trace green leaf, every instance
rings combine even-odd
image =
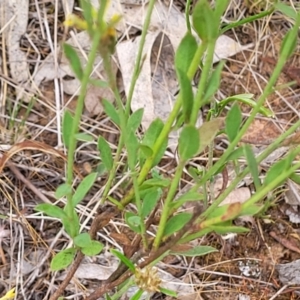
[[[289,178],[296,183],[300,185],[300,176],[298,174],[294,173],[292,174],[291,174]]]
[[[52,204],[46,203],[41,203],[43,204],[38,204],[35,208],[36,211],[42,212],[51,217],[54,217],[60,219],[62,219],[67,216],[66,215],[63,209],[60,208]]]
[[[242,206],[240,202],[233,202],[235,203],[227,204],[218,207],[210,214],[209,215],[205,221],[203,221],[203,227],[209,226],[209,228],[213,224],[217,224],[232,220],[240,215],[240,214],[242,210]],[[210,223],[209,224],[209,225],[206,224]]]
[[[141,297],[144,291],[141,289],[139,289],[131,298],[130,300],[139,300]]]
[[[80,80],[82,80],[83,76],[83,68],[82,68],[80,59],[77,53],[73,47],[73,46],[70,45],[66,43],[63,46],[64,52],[66,56],[70,63],[70,65],[76,77]]]
[[[120,126],[120,119],[118,111],[116,109],[111,102],[110,102],[105,99],[103,99],[102,102],[104,110],[107,116],[118,126]]]
[[[153,151],[150,147],[146,145],[140,144],[139,147],[143,156],[146,158],[148,158],[152,156],[153,155]]]
[[[209,227],[210,231],[213,231],[218,234],[238,233],[245,233],[251,231],[248,229],[243,227],[237,226],[221,225],[217,225],[219,226],[211,226]]]
[[[110,171],[113,167],[113,159],[111,149],[109,145],[106,140],[102,137],[100,136],[98,140],[98,144],[97,144],[100,155],[103,163],[108,171]]]
[[[293,54],[296,48],[297,44],[297,31],[296,33],[294,29],[292,29],[285,35],[281,45],[280,51],[280,55],[283,55],[286,60]]]
[[[203,123],[201,127],[199,129],[200,140],[200,144],[197,153],[202,153],[208,145],[210,145],[218,133],[222,128],[224,125],[224,119],[222,118],[216,118],[204,123]]]
[[[93,85],[94,86],[102,88],[108,88],[109,86],[108,82],[96,79],[90,78],[89,81],[89,83]]]
[[[195,182],[195,183],[199,183],[200,176],[198,176],[204,173],[200,171],[199,170],[199,169],[195,167],[189,166],[188,169],[188,174],[192,177]],[[201,143],[201,140],[200,141]]]
[[[92,135],[85,133],[77,133],[75,136],[78,141],[89,142],[90,142],[94,141],[94,137]]]
[[[57,253],[54,257],[51,262],[50,267],[52,271],[58,271],[67,268],[73,261],[76,253],[76,249],[74,248],[71,248],[60,251],[58,254]]]
[[[64,197],[72,192],[72,188],[69,184],[65,183],[60,185],[59,185],[56,190],[55,193],[55,197],[58,199],[62,198],[63,197]]]
[[[236,100],[250,106],[250,107],[254,108],[257,106],[257,102],[251,98],[255,97],[254,96],[253,94],[238,94],[240,95],[235,95],[222,100],[218,105],[218,115],[220,115],[220,114],[225,107],[227,105],[231,102],[236,101]],[[271,117],[274,118],[274,113],[268,109],[262,106],[260,107],[259,108],[259,113],[260,113],[267,117]]]
[[[141,123],[144,110],[145,109],[139,109],[130,115],[130,116],[127,123],[127,130],[129,131],[136,132],[136,131],[139,127]]]
[[[191,82],[188,77],[187,74],[179,69],[177,72],[177,76],[179,81],[180,91],[181,96],[182,94],[182,104],[183,112],[185,123],[189,123],[192,110],[194,97]]]
[[[134,215],[129,217],[128,216],[127,220],[130,225],[134,227],[140,227],[141,223],[141,219],[140,216]]]
[[[258,166],[256,159],[251,147],[248,145],[244,145],[243,149],[244,149],[245,156],[253,179],[256,190],[258,190],[259,189],[261,185],[259,177],[259,173]]]
[[[110,252],[115,256],[120,259],[120,261],[128,267],[130,271],[135,272],[135,267],[134,265],[125,255],[118,251],[113,249],[111,249]]]
[[[187,32],[185,36],[182,39],[179,45],[175,54],[175,66],[177,73],[180,69],[181,72],[187,74],[189,68],[192,62],[198,47],[195,37],[189,32]]]
[[[69,236],[73,239],[78,235],[79,235],[80,224],[78,216],[76,212],[76,210],[73,210],[72,218],[71,218],[67,216],[65,217],[61,220],[63,224],[65,230]],[[66,206],[65,209],[66,211]]]
[[[71,137],[70,134],[72,132],[73,122],[74,119],[70,111],[66,110],[64,114],[62,125],[62,135],[64,143],[67,149],[69,146],[69,141]]]
[[[151,123],[149,127],[146,131],[142,140],[142,144],[149,147],[152,151],[154,145],[162,130],[164,126],[164,124],[161,120],[157,118]],[[153,160],[152,168],[153,167],[155,166],[159,163],[165,152],[168,144],[168,139],[166,138],[159,150],[156,156]],[[140,154],[141,161],[140,164],[143,165],[144,160],[148,157],[141,153]]]
[[[90,235],[87,233],[82,233],[78,235],[74,238],[74,240],[73,241],[76,246],[81,248],[86,247],[90,245],[92,241]]]
[[[276,1],[278,2],[274,4],[274,8],[282,13],[288,17],[294,19],[294,21],[297,17],[297,11],[295,11],[295,9],[288,5],[287,5],[281,1]]]
[[[230,0],[220,0],[222,1],[218,0],[220,1],[216,1],[215,6],[215,15],[219,18],[221,18],[226,10],[228,6]]]
[[[112,298],[107,294],[105,294],[105,300],[112,300]]]
[[[281,160],[272,165],[267,172],[266,176],[264,180],[263,185],[265,186],[271,183],[276,179],[277,179],[280,174],[281,174],[289,168],[291,164],[289,159],[285,158]]]
[[[212,73],[207,86],[206,91],[204,98],[204,103],[206,103],[210,101],[212,96],[216,93],[219,88],[220,84],[221,77],[221,73],[225,64],[225,61],[221,61],[217,66],[215,70]]]
[[[250,206],[246,206],[247,201],[243,203],[241,212],[240,212],[239,216],[252,216],[256,215],[261,212],[264,208],[264,205],[262,205],[254,204]]]
[[[184,251],[175,251],[171,250],[170,254],[175,255],[181,255],[186,257],[190,257],[203,256],[213,252],[217,252],[218,250],[212,247],[208,246],[196,246],[188,250]]]
[[[192,218],[192,214],[190,213],[180,213],[172,217],[167,221],[166,226],[164,232],[164,236],[168,236],[178,231],[183,228],[186,223]]]
[[[149,187],[151,188],[140,189],[139,194],[140,192],[140,198],[142,199],[147,196],[148,193],[151,193],[156,191],[157,189],[157,187]]]
[[[97,255],[101,252],[104,247],[104,245],[98,241],[92,240],[88,246],[87,247],[83,247],[81,248],[81,252],[85,255],[89,256],[93,256]]]
[[[242,115],[238,104],[236,102],[232,107],[228,113],[226,117],[225,124],[225,130],[229,140],[231,142],[234,140],[240,129],[240,127],[242,120]]]
[[[185,120],[184,119],[184,115],[182,111],[180,111],[177,116],[175,122],[175,124],[173,126],[173,130],[177,130],[181,128],[181,126],[182,128]]]
[[[197,152],[199,148],[200,142],[199,134],[197,129],[192,125],[186,125],[182,130],[179,137],[179,143],[178,147],[180,159],[184,161],[189,159],[193,157]]]
[[[168,187],[170,185],[170,181],[169,179],[161,178],[152,178],[147,180],[141,185],[141,189],[145,189],[151,187],[163,187],[161,188]]]
[[[194,10],[192,16],[192,20],[193,26],[198,35],[203,42],[208,42],[213,40],[217,38],[218,37],[219,21],[215,16],[213,11],[210,6],[207,0],[199,0],[194,8]]]
[[[141,215],[143,219],[144,218],[147,217],[152,211],[155,207],[162,193],[161,189],[156,189],[156,190],[150,193],[146,194],[147,195],[143,198],[142,211]]]
[[[128,164],[131,170],[134,170],[135,166],[137,162],[137,152],[139,147],[139,143],[137,138],[134,132],[132,131],[130,131],[126,133],[126,147],[128,154]]]
[[[197,192],[190,191],[181,196],[175,201],[172,204],[172,209],[176,210],[181,207],[181,206],[187,202],[196,201],[202,201],[204,198],[205,197],[201,194]]]
[[[140,217],[136,215],[135,214],[130,212],[126,212],[125,215],[125,220],[126,224],[130,227],[131,230],[137,233],[141,233],[141,229],[140,226],[136,226],[136,224],[140,224]],[[137,220],[139,221],[136,221]]]
[[[84,16],[84,20],[87,22],[88,26],[88,31],[91,36],[94,30],[94,26],[93,22],[94,20],[93,11],[94,9],[91,3],[91,1],[87,0],[80,0],[80,6],[82,9],[83,14]]]
[[[97,166],[96,170],[99,177],[107,173],[107,170],[104,164],[102,163],[101,163]]]
[[[240,148],[235,149],[228,157],[226,161],[236,160],[243,156],[244,155],[244,151],[243,147],[238,147]]]
[[[178,294],[174,291],[161,287],[159,289],[161,293],[162,293],[168,296],[172,297],[176,299],[178,299]]]
[[[96,172],[93,172],[88,175],[81,181],[76,190],[72,198],[72,203],[74,207],[82,201],[93,185],[98,175]]]

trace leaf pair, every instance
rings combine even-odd
[[[83,233],[81,234],[80,234],[74,238],[74,243],[82,252],[84,254],[88,256],[93,256],[99,254],[102,250],[104,246],[103,244],[97,241],[93,240],[91,240],[90,235],[87,233]],[[77,249],[73,247],[61,251],[57,254],[54,257],[51,262],[50,266],[52,271],[56,271],[64,269],[68,267],[74,260]]]
[[[72,195],[71,202],[66,204],[65,208],[63,209],[55,205],[47,203],[43,203],[36,206],[34,210],[42,212],[51,217],[58,218],[62,222],[67,233],[73,238],[78,234],[79,228],[79,221],[78,216],[75,210],[76,205],[78,205],[85,197],[93,185],[97,177],[97,173],[91,173],[85,177],[78,186],[74,194]],[[61,184],[57,189],[55,194],[58,199],[66,196],[72,193],[72,187],[67,184]],[[67,214],[71,211],[72,211],[72,216]],[[69,207],[71,204],[71,208]]]

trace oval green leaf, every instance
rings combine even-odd
[[[120,126],[120,119],[118,111],[116,109],[112,103],[105,99],[103,99],[102,102],[104,110],[107,116],[118,126]]]
[[[113,249],[110,250],[113,255],[120,259],[120,261],[126,265],[132,272],[135,272],[135,267],[134,265],[125,255],[118,251]]]
[[[70,45],[65,43],[63,46],[64,52],[66,56],[70,63],[70,65],[76,77],[80,80],[82,79],[83,75],[83,71],[79,57],[75,49]]]
[[[112,169],[113,165],[113,159],[111,149],[107,141],[101,136],[100,136],[98,140],[98,144],[97,144],[100,155],[103,163],[108,171],[109,171]]]
[[[189,32],[188,31],[181,41],[175,54],[175,67],[178,72],[180,70],[182,73],[183,71],[186,75],[195,55],[198,46],[195,37]]]
[[[66,110],[64,114],[62,125],[62,133],[63,141],[67,149],[69,147],[70,133],[72,132],[73,122],[73,117],[70,111]]]
[[[98,241],[92,240],[88,246],[86,247],[82,247],[81,250],[82,253],[88,256],[93,256],[97,255],[101,252],[104,247],[104,245]]]
[[[197,152],[199,148],[200,140],[198,130],[192,125],[186,125],[182,130],[180,134],[178,147],[180,159],[184,161],[189,159],[193,157]]]
[[[242,120],[242,115],[238,104],[236,102],[229,111],[226,117],[225,124],[225,130],[229,140],[231,142],[234,140],[238,133],[240,129],[240,127]]]
[[[56,190],[55,193],[55,197],[58,199],[62,198],[63,197],[64,197],[72,192],[72,188],[69,184],[65,183],[60,185],[59,185]]]
[[[72,203],[74,207],[82,201],[93,185],[98,175],[96,172],[92,172],[94,173],[91,173],[84,178],[78,186],[72,198]]]
[[[82,233],[78,235],[73,239],[74,244],[78,247],[82,248],[86,247],[90,245],[92,241],[90,235],[87,233]]]
[[[71,248],[63,250],[62,251],[55,255],[51,262],[50,267],[52,271],[58,271],[64,269],[70,265],[73,261],[76,253],[76,249],[74,248]]]
[[[78,141],[89,142],[90,142],[94,141],[94,137],[91,135],[86,133],[80,132],[82,133],[77,133],[75,136]]]
[[[47,203],[41,203],[43,204],[38,204],[35,208],[36,211],[38,211],[42,212],[51,217],[53,217],[57,218],[61,220],[66,217],[64,210],[54,205]]]
[[[190,213],[180,213],[172,217],[167,221],[166,226],[164,232],[164,236],[168,236],[178,231],[183,228],[186,223],[192,218],[192,214]]]

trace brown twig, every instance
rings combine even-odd
[[[7,160],[6,164],[15,176],[21,181],[30,189],[32,190],[32,192],[44,202],[47,203],[52,203],[45,195],[41,193],[41,191],[34,186],[26,177],[24,177],[18,169],[12,162],[8,161]]]
[[[124,274],[118,279],[110,283],[107,283],[106,281],[102,283],[100,287],[95,290],[92,294],[88,296],[85,300],[96,300],[109,291],[110,291],[115,287],[121,284],[122,283],[131,276],[131,272],[128,271]]]
[[[289,249],[295,252],[300,253],[300,250],[298,246],[297,246],[291,241],[283,237],[277,235],[275,232],[272,231],[269,233],[271,237],[272,237],[281,244],[288,249]]]

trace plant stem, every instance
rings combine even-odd
[[[182,96],[180,92],[176,100],[172,111],[153,147],[153,155],[147,159],[142,168],[139,175],[138,180],[138,184],[141,185],[145,179],[152,167],[153,160],[157,154],[164,142],[168,136],[174,123],[179,112],[182,106]],[[206,45],[203,43],[199,45],[195,55],[187,73],[189,79],[192,80],[198,68],[201,59],[206,48]],[[133,188],[125,196],[120,203],[124,206],[128,204],[131,200],[134,194]]]
[[[76,135],[79,130],[80,121],[83,110],[84,105],[84,101],[86,93],[90,75],[93,69],[94,62],[97,54],[97,50],[101,39],[102,33],[100,30],[98,31],[95,30],[93,38],[90,52],[88,56],[88,60],[86,65],[81,83],[80,93],[78,99],[74,117],[72,127],[70,134],[70,138],[68,151],[67,164],[67,171],[66,178],[67,184],[72,185],[73,181],[73,177],[74,155],[77,143]],[[72,193],[67,194],[67,201],[69,205],[67,205],[68,212],[66,210],[67,216],[71,217],[73,213],[73,205],[71,204],[72,200]]]
[[[200,80],[198,86],[198,90],[195,97],[194,102],[193,109],[191,115],[190,123],[195,125],[198,117],[199,110],[203,105],[203,97],[205,93],[205,91],[213,62],[214,52],[216,41],[217,40],[213,40],[213,41],[208,42],[207,47],[207,52],[206,50],[207,55],[205,59],[205,62],[202,71]]]
[[[155,3],[155,0],[150,0],[145,20],[143,27],[141,38],[134,68],[132,78],[131,80],[125,108],[125,112],[123,114],[123,107],[119,92],[118,90],[113,90],[119,109],[122,114],[123,122],[121,119],[121,133],[119,141],[117,150],[115,155],[113,167],[111,171],[102,196],[101,203],[104,203],[108,194],[113,180],[114,180],[118,162],[124,145],[124,131],[126,127],[126,119],[128,119],[130,111],[131,103],[134,91],[135,86],[140,72],[142,55],[147,33],[151,18],[151,17]],[[108,70],[112,67],[107,66]],[[120,203],[121,207],[123,205]],[[133,196],[133,189],[132,194]]]
[[[122,150],[124,143],[124,135],[123,133],[126,127],[126,121],[124,113],[124,110],[122,102],[119,91],[116,84],[116,79],[112,69],[111,63],[110,56],[107,52],[106,55],[103,55],[103,59],[104,67],[105,70],[109,80],[109,84],[111,89],[114,94],[119,110],[120,123],[121,131],[120,138],[118,144],[117,150],[115,154],[113,166],[109,173],[109,176],[104,189],[103,194],[101,198],[102,205],[105,201],[107,197],[113,181],[114,180],[118,164],[122,151]]]
[[[220,35],[224,34],[227,31],[231,29],[248,23],[253,22],[253,21],[258,20],[273,13],[274,11],[274,9],[269,9],[271,10],[260,12],[262,13],[257,14],[253,16],[248,17],[238,21],[230,23],[229,25],[223,27],[220,31]]]
[[[199,45],[195,54],[192,61],[187,73],[188,78],[191,80],[192,80],[195,75],[197,70],[198,70],[199,66],[200,63],[205,51],[207,48],[207,44],[203,42],[200,42],[200,45]]]
[[[153,245],[154,249],[156,250],[159,248],[164,232],[166,224],[170,215],[171,210],[172,212],[171,205],[173,200],[176,193],[177,189],[186,161],[180,161],[178,167],[177,165],[176,171],[169,190],[166,199],[164,203],[163,209],[155,239]]]
[[[135,192],[135,201],[140,219],[141,236],[142,238],[144,249],[147,250],[148,248],[148,242],[146,236],[146,227],[144,221],[144,219],[142,213],[142,204],[140,196],[138,183],[137,180],[137,175],[135,174],[132,175],[133,179],[133,188]]]
[[[156,2],[156,0],[150,0],[148,6],[146,16],[143,25],[142,33],[138,51],[135,64],[129,89],[127,99],[125,110],[125,116],[128,118],[130,112],[131,104],[132,99],[137,79],[138,79],[141,67],[142,67],[141,63],[143,50],[145,44],[147,32],[150,24],[151,18],[152,13]]]
[[[185,9],[185,14],[187,29],[190,33],[191,31],[190,16],[190,10],[191,4],[191,0],[187,0],[186,2]]]

